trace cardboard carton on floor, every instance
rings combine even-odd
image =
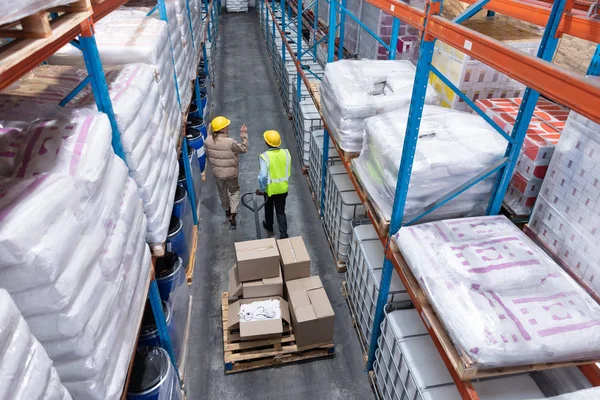
[[[237,265],[234,264],[232,268],[229,271],[229,301],[233,301],[242,296],[242,284],[239,280],[237,268]]]
[[[240,242],[235,243],[235,248],[239,281],[243,282],[276,277],[279,275],[279,253],[276,241],[274,238]]]
[[[297,236],[290,238],[278,240],[277,245],[279,249],[283,273],[284,280],[288,281],[291,280],[308,277],[310,276],[310,258],[302,237]]]
[[[243,299],[237,301],[229,305],[227,326],[230,332],[239,330],[240,340],[244,341],[249,340],[262,339],[281,336],[283,332],[283,326],[284,322],[288,324],[290,323],[289,305],[282,297],[274,296],[261,298]],[[240,321],[239,313],[241,304],[248,304],[257,301],[268,300],[273,299],[279,300],[281,309],[281,318],[277,318],[265,320],[251,321]]]
[[[283,297],[283,278],[280,267],[278,277],[259,279],[261,280],[242,282],[242,296],[244,299],[270,296],[276,296]]]
[[[321,281],[318,276],[312,276],[310,277],[286,281],[293,330],[298,347],[302,347],[319,344],[331,343],[333,339],[334,323],[335,315]]]

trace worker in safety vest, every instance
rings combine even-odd
[[[280,134],[274,130],[267,130],[263,135],[265,141],[269,149],[259,156],[259,161],[260,171],[258,177],[259,188],[255,193],[259,195],[264,195],[268,198],[265,204],[265,219],[262,226],[268,231],[273,232],[273,209],[275,208],[280,235],[280,239],[288,238],[287,227],[287,221],[285,211],[285,205],[288,192],[288,182],[291,172],[291,156],[288,150],[280,148],[281,142]]]

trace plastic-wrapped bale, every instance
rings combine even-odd
[[[424,208],[462,184],[490,167],[503,158],[506,145],[506,140],[479,116],[455,110],[435,106],[425,105],[423,112],[405,207],[404,221],[407,222],[424,212]],[[365,135],[362,154],[356,159],[352,160],[352,165],[359,179],[382,219],[390,220],[404,142],[409,109],[379,115],[365,120]],[[421,221],[458,217],[484,215],[495,179],[493,175],[474,186],[454,199],[425,216]]]
[[[369,224],[355,226],[350,239],[350,253],[347,265],[346,280],[351,303],[355,311],[359,329],[365,342],[361,344],[367,353],[370,343],[373,324],[384,260],[384,248],[373,226]],[[392,308],[407,308],[411,306],[410,298],[397,273],[394,270],[387,300]]]
[[[458,400],[462,398],[438,351],[420,319],[417,310],[399,310],[388,313],[382,323],[382,333],[378,341],[379,346],[376,355],[374,366],[375,377],[378,389],[384,399],[445,400]],[[499,393],[503,400],[526,400],[544,395],[531,376],[526,375],[513,376],[472,382],[478,397],[483,400],[498,399]]]
[[[597,360],[600,356],[600,306],[569,275],[504,216],[488,216],[440,221],[400,228],[394,239],[457,349],[471,360],[472,365],[480,369],[531,364],[583,360]]]
[[[71,396],[64,387],[50,358],[40,343],[32,334],[25,320],[8,292],[0,288],[0,350],[0,400],[42,400],[46,399],[61,400],[72,400]]]
[[[545,399],[546,400],[589,400],[596,399],[600,398],[600,388],[596,387],[582,390],[570,393],[560,395],[548,398],[543,397],[538,399],[539,400]]]
[[[41,342],[54,364],[63,383],[74,399],[97,400],[118,399],[122,392],[132,350],[134,346],[150,276],[151,258],[146,241],[146,220],[134,181],[129,177],[124,162],[114,154],[111,146],[112,130],[106,114],[94,113],[88,116],[61,120],[50,120],[29,125],[3,121],[0,147],[11,150],[2,154],[0,188],[3,195],[0,206],[0,286],[8,291],[21,311],[35,337]]]
[[[600,260],[597,255],[600,242],[600,171],[598,165],[600,158],[600,125],[572,111],[555,150],[534,209],[529,226],[546,248],[587,287],[598,297],[600,293]]]
[[[8,1],[0,3],[0,25],[8,24],[49,8],[66,5],[74,2],[78,0],[17,0],[15,1]]]
[[[167,114],[167,125],[175,142],[177,142],[181,129],[182,118],[181,109],[177,101],[177,95],[174,80],[174,67],[170,49],[167,24],[163,21],[147,17],[145,12],[137,10],[120,9],[113,12],[95,24],[95,37],[103,66],[110,66],[134,63],[141,63],[148,64],[154,67],[154,79],[158,82],[161,104]],[[70,65],[85,67],[81,51],[69,44],[59,50],[49,58],[48,63],[59,65]]]
[[[323,140],[324,130],[317,130],[312,132],[310,148],[309,170],[308,172],[309,184],[314,194],[315,200],[317,203],[317,207],[320,207],[321,189],[321,184],[323,149]],[[328,163],[329,166],[342,162],[334,146],[329,140]]]
[[[477,60],[445,43],[437,41],[435,47],[432,63],[439,71],[470,99],[474,101],[481,99],[522,97],[526,86],[512,79],[482,62]],[[537,52],[541,37],[539,30],[523,23],[500,16],[490,20],[486,19],[465,20],[461,25],[498,40],[509,46],[534,56]],[[448,87],[435,75],[431,73],[430,82],[440,96],[440,104],[447,107],[470,112],[470,107],[453,91]]]
[[[105,75],[117,122],[128,168],[131,176],[137,184],[139,197],[143,200],[144,211],[148,220],[147,241],[152,244],[164,242],[166,238],[179,169],[174,141],[166,128],[167,116],[162,108],[155,108],[160,101],[158,85],[154,79],[154,68],[144,64],[129,64],[119,67],[105,68]],[[40,66],[21,79],[4,91],[0,98],[11,101],[18,99],[22,100],[18,107],[28,109],[32,101],[57,103],[75,88],[77,84],[87,76],[87,71],[68,66]],[[81,113],[89,112],[96,109],[95,101],[89,85],[69,102],[66,107]],[[10,117],[12,111],[4,109],[5,118]]]
[[[337,139],[339,146],[347,152],[361,152],[364,131],[363,124],[365,119],[379,114],[405,108],[410,104],[416,69],[409,61],[374,61],[364,60],[356,61],[344,60],[327,64],[320,91],[323,114],[328,127]],[[428,87],[425,104],[436,104],[437,100],[433,88]]]
[[[345,166],[337,164],[327,168],[324,222],[325,232],[330,244],[334,256],[334,260],[338,263],[338,267],[346,263],[348,260],[352,230],[352,221],[359,218],[365,218],[367,215],[361,200],[355,190],[351,180],[346,171]]]
[[[227,12],[247,12],[248,10],[248,0],[226,0],[226,6]]]

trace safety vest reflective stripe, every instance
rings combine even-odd
[[[268,175],[268,180],[266,192],[269,196],[279,194],[287,193],[288,189],[288,182],[291,172],[291,155],[287,149],[279,149],[275,150],[270,150],[260,155],[260,158],[264,160],[267,165]],[[285,165],[281,164],[283,163],[282,154],[285,158]]]

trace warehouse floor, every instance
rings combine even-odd
[[[336,314],[335,329],[335,357],[230,375],[224,375],[221,311],[221,293],[228,289],[228,271],[235,262],[233,242],[255,239],[256,235],[253,214],[240,205],[237,230],[230,231],[216,191],[214,179],[209,169],[202,191],[199,241],[192,288],[193,308],[189,353],[185,375],[189,400],[210,399],[281,399],[283,395],[296,399],[371,399],[373,395],[364,371],[362,353],[344,300],[341,294],[341,285],[344,275],[336,272],[332,256],[305,178],[302,174],[296,157],[291,177],[287,211],[290,236],[303,235],[312,260],[311,273],[320,275]],[[249,153],[240,157],[240,176],[241,194],[257,189],[258,155],[266,149],[261,134],[268,129],[277,129],[282,135],[284,146],[291,150],[292,157],[297,156],[292,126],[285,113],[256,14],[251,11],[246,14],[222,14],[219,29],[216,87],[214,98],[213,115],[224,115],[233,121],[229,131],[239,140],[239,128],[244,122],[248,126],[250,146]]]

